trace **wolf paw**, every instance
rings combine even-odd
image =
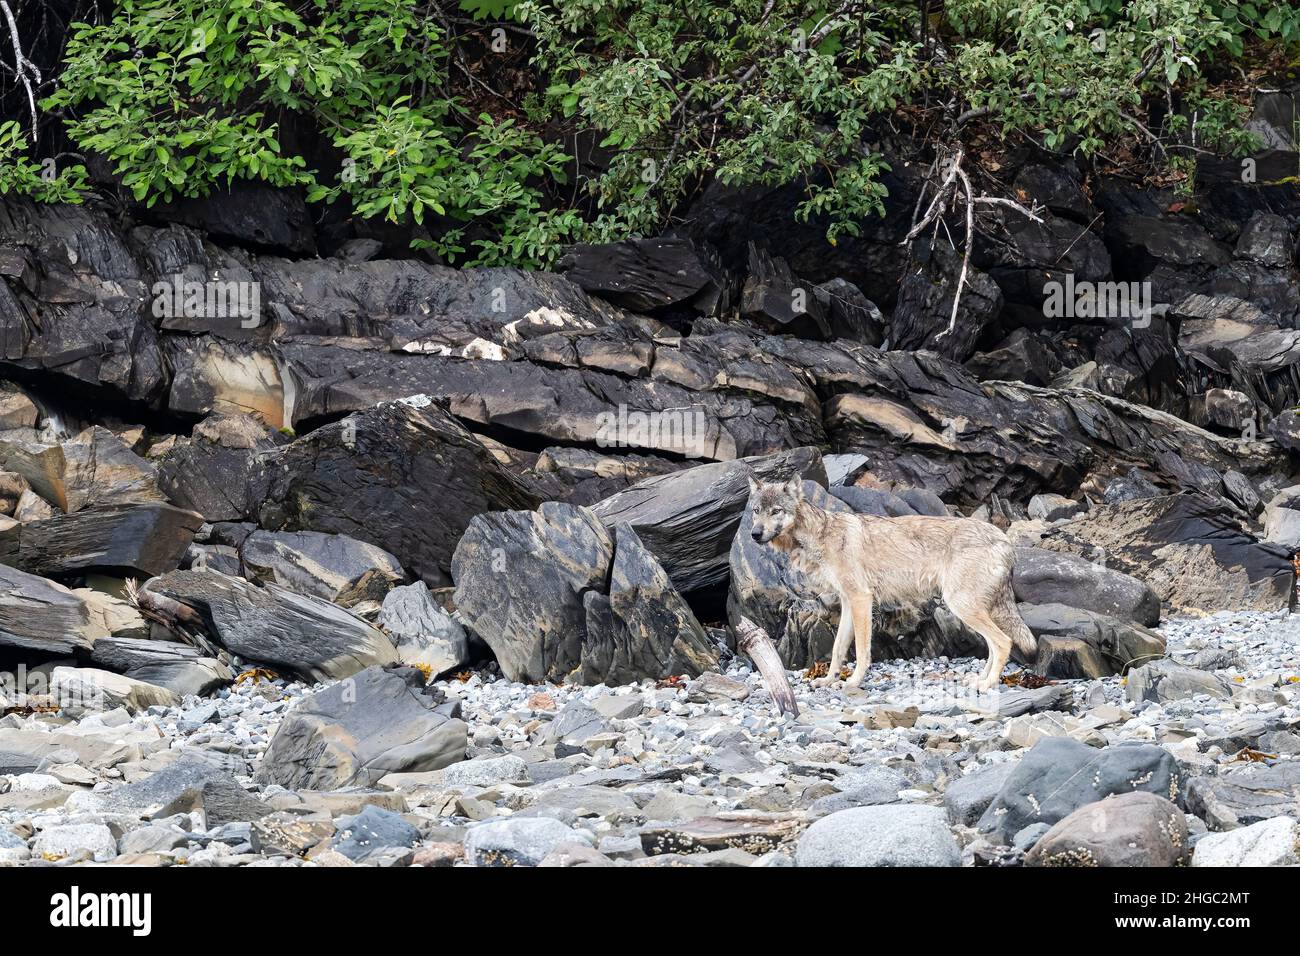
[[[842,683],[838,677],[828,675],[817,678],[812,681],[813,687],[824,688],[835,688]]]

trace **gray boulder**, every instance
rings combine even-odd
[[[427,398],[417,397],[400,401],[387,402],[322,427],[285,446],[258,456],[253,497],[260,502],[259,524],[267,530],[306,530],[340,534],[381,547],[416,575],[435,585],[444,583],[457,543],[475,515],[504,508],[534,507],[537,500],[455,418]]]
[[[718,665],[719,652],[684,599],[678,592],[664,569],[630,526],[622,525],[613,530],[614,554],[610,570],[607,595],[591,590],[584,595],[587,635],[581,651],[581,674],[583,683],[617,685],[636,682],[647,677],[659,679],[675,675],[697,676]]]
[[[1173,803],[1155,794],[1141,791],[1113,795],[1083,806],[1055,824],[1033,845],[1024,862],[1029,866],[1124,867],[1169,867],[1186,865],[1190,854],[1189,836],[1184,815]]]
[[[1017,601],[1038,605],[1059,604],[1091,611],[1153,628],[1160,620],[1160,599],[1150,587],[1133,577],[1073,555],[1030,547],[1016,548],[1013,571],[1013,587]]]
[[[798,841],[795,854],[796,864],[801,867],[889,867],[902,866],[955,867],[961,864],[961,852],[949,828],[942,809],[930,806],[899,804],[861,807],[842,810],[814,822]]]
[[[394,641],[399,662],[413,666],[426,665],[435,677],[464,665],[470,661],[469,639],[461,625],[437,604],[423,580],[412,584],[393,588],[384,598],[377,621]]]
[[[1041,822],[1055,824],[1077,809],[1107,796],[1140,790],[1172,798],[1178,797],[1180,783],[1173,755],[1161,747],[1143,744],[1124,744],[1098,749],[1068,737],[1046,737],[1033,746],[1004,782],[996,797],[979,820],[979,829],[993,840],[1008,846],[1015,834],[1028,825]]]
[[[468,731],[465,722],[449,716],[422,690],[423,676],[414,669],[387,670],[373,666],[302,701],[280,724],[254,778],[261,784],[275,783],[290,789],[326,790],[372,786],[386,774],[440,769],[465,758]]]
[[[457,609],[468,626],[490,646],[506,678],[535,684],[565,677],[580,664],[586,633],[585,593],[604,590],[613,556],[613,541],[589,509],[549,502],[536,511],[491,512],[473,518],[456,548],[452,564]]]

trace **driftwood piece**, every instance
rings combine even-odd
[[[220,659],[220,651],[206,638],[205,631],[206,625],[202,615],[192,608],[166,595],[140,588],[134,579],[126,579],[125,590],[128,601],[139,610],[144,617],[159,624],[207,656]]]
[[[799,709],[779,655],[768,634],[750,619],[742,616],[736,628],[739,649],[751,659],[759,671],[765,686],[781,713],[798,717]]]

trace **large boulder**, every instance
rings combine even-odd
[[[1073,555],[1031,547],[1016,548],[1013,570],[1013,587],[1017,601],[1036,605],[1063,604],[1150,627],[1157,625],[1160,617],[1160,599],[1152,589],[1136,578]]]
[[[367,667],[397,662],[397,656],[392,641],[381,631],[343,609],[317,597],[299,594],[273,584],[262,587],[216,571],[178,571],[150,579],[142,589],[180,602],[202,616],[212,640],[244,660],[311,681],[348,677]]]
[[[1024,861],[1027,866],[1122,867],[1169,867],[1186,865],[1190,855],[1189,835],[1184,814],[1171,801],[1152,793],[1139,791],[1113,795],[1083,806],[1055,824],[1034,845]]]
[[[268,530],[307,530],[345,535],[383,548],[415,574],[436,585],[444,582],[457,543],[475,515],[494,510],[535,506],[536,500],[477,440],[438,405],[418,398],[385,403],[318,429],[288,445],[259,457],[256,477],[260,524]]]
[[[165,504],[144,503],[140,504],[99,505],[71,514],[56,515],[40,520],[24,522],[0,532],[0,562],[37,574],[56,575],[96,572],[122,576],[162,574],[177,568],[203,522],[201,515]]]
[[[1182,494],[1098,506],[1061,527],[1050,530],[1041,541],[1045,549],[1088,555],[1102,549],[1110,565],[1145,582],[1171,609],[1188,612],[1231,610],[1275,610],[1288,606],[1295,575],[1287,549],[1258,541],[1221,502],[1200,494]]]
[[[589,590],[584,596],[587,619],[587,635],[581,652],[583,683],[616,685],[635,682],[648,677],[663,678],[675,675],[696,676],[718,665],[719,652],[683,597],[679,594],[663,567],[642,543],[635,531],[625,524],[613,530],[614,553],[610,570],[607,594]]]
[[[782,480],[798,474],[824,487],[827,478],[818,451],[809,447],[770,456],[744,459],[733,462],[705,464],[645,480],[592,506],[592,512],[606,528],[627,523],[664,567],[680,592],[689,593],[717,585],[727,580],[729,553],[749,498],[749,476],[769,481]]]
[[[980,819],[979,829],[998,842],[1009,846],[1016,833],[1033,823],[1055,824],[1081,807],[1109,796],[1141,790],[1175,800],[1179,793],[1179,776],[1174,757],[1161,747],[1143,744],[1124,744],[1098,749],[1068,737],[1045,737],[1034,745],[1004,782],[998,794]]]
[[[623,683],[682,674],[696,675],[716,664],[718,652],[663,568],[630,527],[622,525],[611,535],[588,509],[548,501],[538,512],[497,512],[475,518],[458,547],[453,564],[457,608],[467,625],[490,646],[507,678],[535,683],[575,676],[587,683]]]
[[[423,690],[423,675],[415,669],[387,670],[374,666],[305,699],[282,720],[254,778],[259,784],[275,783],[290,789],[334,790],[346,787],[372,787],[386,774],[437,770],[464,759],[467,745],[467,726]]]
[[[549,502],[536,511],[501,511],[475,516],[458,545],[452,562],[456,607],[468,626],[491,647],[504,675],[511,680],[539,683],[563,678],[579,665],[586,632],[585,594],[603,591],[613,555],[613,541],[589,509]]]

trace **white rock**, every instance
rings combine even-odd
[[[1300,826],[1292,817],[1278,817],[1245,827],[1221,833],[1210,833],[1201,838],[1195,845],[1192,866],[1198,867],[1283,866],[1300,865]]]

